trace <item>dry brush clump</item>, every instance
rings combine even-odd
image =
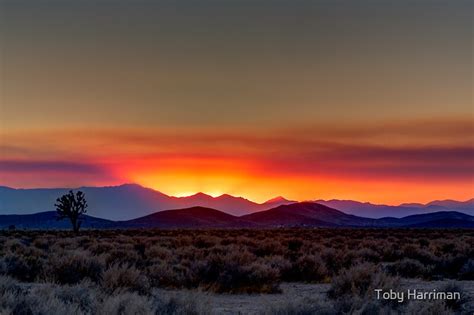
[[[396,301],[379,301],[374,299],[375,289],[389,290],[391,289],[396,291],[400,289],[400,278],[390,276],[383,272],[380,267],[370,263],[362,263],[341,271],[332,281],[330,289],[328,292],[328,297],[333,300],[336,309],[338,313],[373,313],[378,309],[395,309],[399,306]]]
[[[57,255],[53,255],[47,260],[44,262],[46,263],[44,267],[47,271],[45,278],[50,277],[55,282],[61,284],[75,284],[87,279],[88,279],[94,282],[99,282],[105,268],[105,264],[101,258],[97,256],[91,256],[86,252],[76,252],[72,253],[66,253]]]
[[[474,271],[474,230],[344,229],[290,229],[263,230],[250,229],[208,230],[86,230],[76,234],[65,231],[0,231],[0,275],[8,276],[24,283],[36,282],[63,285],[74,285],[87,282],[107,293],[116,292],[144,294],[154,288],[199,288],[216,292],[242,293],[267,292],[279,292],[279,282],[288,281],[337,284],[344,288],[344,277],[355,277],[352,282],[363,285],[363,277],[357,278],[357,274],[363,273],[364,269],[382,271],[388,277],[473,280]]]
[[[133,266],[122,265],[114,264],[107,269],[103,274],[101,282],[102,287],[107,291],[111,293],[117,290],[121,289],[125,289],[142,293],[146,293],[150,286],[148,278],[142,274],[140,270]]]
[[[0,314],[8,314],[21,315],[25,314],[36,315],[61,314],[75,314],[79,315],[94,314],[132,314],[136,315],[163,314],[210,314],[205,304],[197,302],[201,297],[185,292],[180,295],[159,293],[141,294],[137,292],[123,291],[117,291],[112,294],[102,291],[98,287],[87,281],[74,285],[57,285],[51,283],[33,286],[27,285],[9,277],[0,276]]]

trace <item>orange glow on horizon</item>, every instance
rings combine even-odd
[[[200,192],[216,197],[225,194],[248,199],[260,203],[277,196],[298,201],[324,199],[347,199],[384,204],[398,204],[408,202],[424,203],[439,199],[469,200],[474,196],[474,185],[471,137],[471,129],[463,127],[457,130],[449,119],[445,125],[446,136],[453,142],[433,145],[436,137],[431,138],[433,126],[429,126],[419,132],[419,123],[410,134],[405,129],[396,136],[402,144],[373,139],[372,133],[379,129],[367,127],[341,132],[328,129],[320,139],[321,131],[308,129],[303,132],[299,129],[272,132],[255,130],[249,131],[221,132],[197,129],[176,131],[166,130],[91,130],[63,132],[64,138],[57,137],[58,132],[47,131],[24,134],[18,133],[4,134],[6,147],[0,160],[0,185],[24,188],[98,186],[117,185],[133,182],[172,196],[188,196]],[[413,143],[412,133],[426,135],[429,139]],[[391,133],[397,133],[399,129],[394,127]],[[332,139],[327,138],[326,134],[334,134]],[[354,139],[348,136],[358,132]]]
[[[472,180],[452,185],[436,182],[383,180],[372,178],[348,178],[325,175],[324,176],[302,175],[298,176],[258,169],[254,163],[253,169],[249,169],[249,164],[239,164],[229,161],[221,163],[218,168],[215,161],[200,162],[194,161],[190,164],[199,163],[201,166],[198,170],[189,165],[185,165],[182,161],[173,166],[167,165],[165,169],[155,167],[127,170],[129,180],[172,196],[181,197],[193,195],[200,192],[215,197],[225,194],[248,199],[255,202],[261,203],[280,195],[288,199],[299,201],[323,199],[340,199],[355,200],[380,204],[396,205],[407,202],[416,202],[425,203],[438,199],[455,199],[461,201],[471,199],[474,193]],[[202,166],[208,164],[209,169]]]

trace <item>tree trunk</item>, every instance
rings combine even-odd
[[[76,218],[71,218],[71,222],[73,230],[74,233],[78,233],[79,229],[79,227],[78,222]]]

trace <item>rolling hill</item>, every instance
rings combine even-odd
[[[316,203],[305,202],[287,205],[282,205],[272,209],[251,214],[243,216],[241,218],[248,221],[263,225],[298,226],[298,225],[313,226],[366,226],[371,225],[374,220],[346,214],[338,210]]]
[[[157,212],[153,214],[131,220],[116,223],[121,227],[136,227],[145,228],[149,227],[168,228],[194,228],[209,227],[214,228],[237,227],[248,227],[255,226],[250,222],[246,222],[238,217],[213,209],[202,207],[191,207],[191,208],[171,210]]]
[[[466,214],[454,211],[440,211],[431,213],[414,215],[408,216],[401,218],[382,218],[377,220],[377,224],[380,226],[405,227],[431,227],[429,226],[438,227],[446,226],[455,227],[474,227],[474,217]]]
[[[288,205],[279,206],[272,209],[238,217],[214,209],[203,207],[195,207],[162,211],[130,220],[120,221],[111,221],[88,216],[84,218],[83,228],[225,228],[262,228],[285,227],[346,227],[381,228],[474,228],[474,217],[469,215],[453,211],[449,212],[444,211],[426,214],[415,215],[398,218],[389,217],[377,219],[367,218],[348,214],[316,203],[304,202]],[[65,229],[69,228],[68,220],[56,221],[56,212],[44,212],[30,215],[0,215],[0,229],[4,229],[11,225],[24,229]]]
[[[328,226],[349,227],[446,227],[474,227],[474,216],[469,215],[453,211],[444,211],[425,214],[413,215],[400,218],[389,217],[377,219],[368,218],[347,214],[343,212],[317,203],[305,202],[288,205],[284,205],[268,210],[240,217],[242,219],[256,224],[262,226],[307,226],[324,227]]]
[[[57,219],[57,215],[55,211],[47,211],[49,212],[44,212],[32,214],[18,215],[0,215],[0,229],[7,229],[10,225],[14,225],[18,229],[70,229],[70,222],[66,219],[59,221]],[[116,226],[115,222],[86,215],[82,219],[83,223],[81,224],[81,228],[111,228]]]

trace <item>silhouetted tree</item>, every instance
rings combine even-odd
[[[58,216],[58,220],[63,220],[61,219],[67,218],[71,221],[72,227],[74,232],[78,232],[82,222],[81,220],[81,216],[86,213],[88,205],[83,192],[79,191],[75,194],[72,190],[66,194],[56,200],[57,203],[55,205]]]

